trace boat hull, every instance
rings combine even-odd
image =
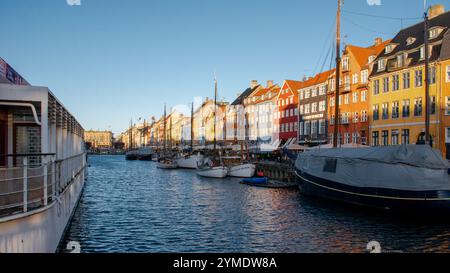
[[[398,190],[378,188],[365,188],[352,186],[316,177],[297,170],[296,175],[296,179],[301,193],[307,195],[354,205],[392,211],[433,213],[442,212],[450,212],[450,191],[418,191]]]
[[[191,156],[179,158],[177,161],[179,168],[190,169],[197,169],[198,165],[200,165],[203,161],[203,156],[195,155],[191,155]]]
[[[139,155],[138,158],[138,160],[145,161],[151,161],[152,159],[152,155]]]
[[[176,163],[164,163],[158,162],[157,164],[157,168],[162,169],[177,169],[178,167]]]
[[[254,164],[241,164],[243,165],[238,165],[230,167],[228,174],[228,176],[234,177],[245,178],[250,178],[254,176],[255,175],[256,167]]]
[[[224,178],[227,176],[228,172],[228,168],[224,167],[214,167],[205,169],[200,169],[197,171],[197,175],[204,177],[217,178]]]

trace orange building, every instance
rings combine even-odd
[[[365,48],[352,45],[347,45],[342,56],[340,76],[339,116],[338,140],[340,144],[368,144],[369,124],[369,102],[368,98],[369,94],[369,76],[373,66],[373,62],[378,54],[385,48],[389,41],[382,41],[381,38],[377,38],[374,45]],[[328,130],[330,143],[333,142],[335,114],[335,79],[332,79],[329,90],[327,103],[329,124]]]

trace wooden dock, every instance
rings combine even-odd
[[[295,182],[295,172],[294,168],[291,164],[278,162],[266,161],[261,161],[256,163],[256,169],[257,173],[259,172],[263,172],[265,176],[269,178],[270,179],[293,183]]]

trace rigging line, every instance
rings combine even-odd
[[[368,28],[359,24],[358,24],[351,20],[345,17],[342,18],[351,24],[364,30],[375,33],[385,35],[395,36],[397,34],[395,33],[382,32],[369,28]]]
[[[423,18],[415,17],[393,17],[377,15],[370,14],[357,12],[345,10],[341,11],[344,13],[345,13],[357,15],[362,16],[364,16],[378,18],[390,20],[418,20]]]
[[[333,23],[332,27],[328,35],[327,34],[327,39],[325,40],[324,47],[323,47],[321,55],[316,64],[314,68],[313,72],[314,76],[317,72],[317,69],[321,61],[324,56],[325,52],[327,51],[326,47],[332,40],[335,27],[335,23]],[[325,57],[325,61],[328,56],[329,53],[327,53],[327,56]],[[321,70],[323,67],[322,65],[322,67]]]

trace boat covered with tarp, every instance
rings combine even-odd
[[[396,146],[357,148],[315,149],[299,154],[295,164],[297,180],[302,193],[349,203],[386,209],[450,210],[450,187],[449,162],[444,159],[439,151],[434,149],[427,145],[404,145]]]

